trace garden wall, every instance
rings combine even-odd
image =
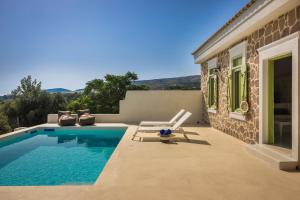
[[[199,90],[148,90],[146,91],[127,91],[125,99],[120,101],[120,114],[95,114],[97,123],[138,123],[144,120],[159,121],[164,120],[162,121],[170,120],[180,109],[184,109],[193,113],[187,123],[196,123],[202,121],[202,92]],[[57,123],[57,114],[48,114],[48,123]]]

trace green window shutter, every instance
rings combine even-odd
[[[246,101],[247,103],[247,67],[245,64],[241,66],[241,81],[240,79],[241,83],[240,91],[241,97],[241,101]]]
[[[210,93],[210,80],[209,75],[208,73],[207,80],[207,87],[206,102],[206,107],[209,108]]]
[[[232,112],[232,73],[230,68],[228,72],[228,76],[227,91],[227,101],[228,111],[231,112]]]
[[[214,75],[214,88],[213,89],[214,93],[214,97],[213,108],[216,109],[217,109],[218,103],[218,82],[217,75]]]

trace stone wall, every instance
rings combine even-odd
[[[229,118],[229,113],[227,109],[227,75],[229,67],[229,48],[212,57],[218,56],[218,66],[220,66],[220,72],[221,72],[218,84],[219,96],[217,113],[208,113],[206,108],[204,105],[203,116],[204,122],[208,123],[213,127],[240,139],[248,143],[254,143],[258,142],[259,114],[259,109],[258,105],[259,97],[259,83],[258,76],[259,78],[258,67],[259,61],[257,49],[261,47],[286,36],[300,30],[300,6],[270,22],[260,29],[243,39],[247,41],[247,53],[246,60],[248,71],[248,96],[249,110],[246,121],[240,121],[236,119]],[[207,61],[201,64],[202,68],[201,73],[201,82],[204,99],[206,102],[207,92]],[[232,44],[232,47],[239,43]]]

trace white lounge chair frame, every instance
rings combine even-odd
[[[165,130],[169,129],[173,132],[176,132],[183,133],[184,137],[188,139],[184,132],[183,128],[180,126],[193,114],[189,112],[187,112],[172,126],[139,126],[136,131],[133,135],[132,139],[133,141],[138,132],[148,132],[146,133],[153,132],[158,132],[163,129]]]
[[[185,111],[186,110],[182,109],[169,121],[144,121],[140,122],[139,126],[171,126],[176,123],[185,112]]]

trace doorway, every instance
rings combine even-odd
[[[285,55],[283,56],[277,57],[269,60],[269,70],[268,68],[269,74],[268,109],[268,130],[268,143],[273,145],[282,147],[290,149],[292,148],[292,55]]]

